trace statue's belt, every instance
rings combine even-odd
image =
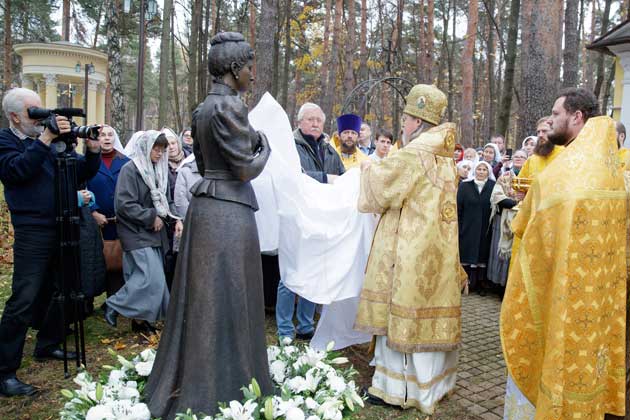
[[[240,180],[229,171],[223,170],[205,170],[204,173],[204,178],[208,179],[217,180],[233,180],[235,181]]]

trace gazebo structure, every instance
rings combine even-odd
[[[587,48],[596,51],[616,57],[615,77],[613,107],[613,118],[623,123],[630,130],[630,20],[626,20],[611,29],[606,33],[593,41]],[[626,147],[628,147],[630,138],[626,138]]]
[[[14,46],[14,51],[22,57],[22,86],[34,90],[40,95],[42,102],[46,108],[68,107],[84,108],[84,99],[87,94],[87,124],[105,123],[106,76],[108,67],[107,54],[97,50],[62,41],[50,43],[35,43],[19,44]],[[87,90],[86,87],[86,67],[87,69]]]

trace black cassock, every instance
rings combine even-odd
[[[488,262],[491,240],[491,233],[489,222],[491,212],[490,197],[496,181],[488,180],[480,192],[478,190],[474,181],[469,181],[460,183],[457,194],[458,224],[459,222],[459,242],[460,262],[466,264],[479,264]]]
[[[146,400],[153,416],[168,420],[187,409],[213,416],[218,410],[218,402],[243,399],[240,388],[250,383],[253,377],[257,380],[264,394],[271,394],[273,389],[268,370],[265,336],[262,272],[259,242],[254,214],[257,209],[257,202],[250,181],[260,174],[269,156],[270,148],[263,134],[255,132],[248,122],[247,108],[233,89],[219,82],[215,82],[208,96],[193,114],[192,133],[197,164],[204,177],[191,188],[192,197],[186,218],[165,327],[162,334],[154,367],[146,387]]]

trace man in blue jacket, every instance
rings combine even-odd
[[[11,128],[0,130],[0,176],[14,229],[14,265],[11,296],[6,303],[0,324],[0,394],[5,396],[32,395],[37,392],[36,388],[17,379],[16,372],[21,363],[25,339],[29,326],[39,329],[34,354],[35,359],[63,359],[63,353],[59,348],[65,329],[50,303],[55,281],[54,261],[58,247],[55,223],[55,150],[50,145],[57,136],[38,121],[28,118],[28,107],[42,107],[41,100],[35,92],[22,88],[8,90],[3,99],[2,106]],[[100,163],[100,147],[98,141],[85,140],[87,151],[85,157],[77,155],[77,179],[82,184],[97,173]],[[70,132],[70,124],[65,117],[57,116],[57,123],[61,134]]]

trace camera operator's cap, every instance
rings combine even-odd
[[[337,118],[337,123],[338,133],[342,133],[343,131],[350,130],[354,131],[358,134],[360,130],[362,124],[362,120],[359,116],[352,114],[345,114]]]
[[[439,125],[446,109],[448,103],[446,95],[434,85],[418,84],[412,88],[406,98],[406,104],[403,112],[414,117],[421,119],[435,125]]]

